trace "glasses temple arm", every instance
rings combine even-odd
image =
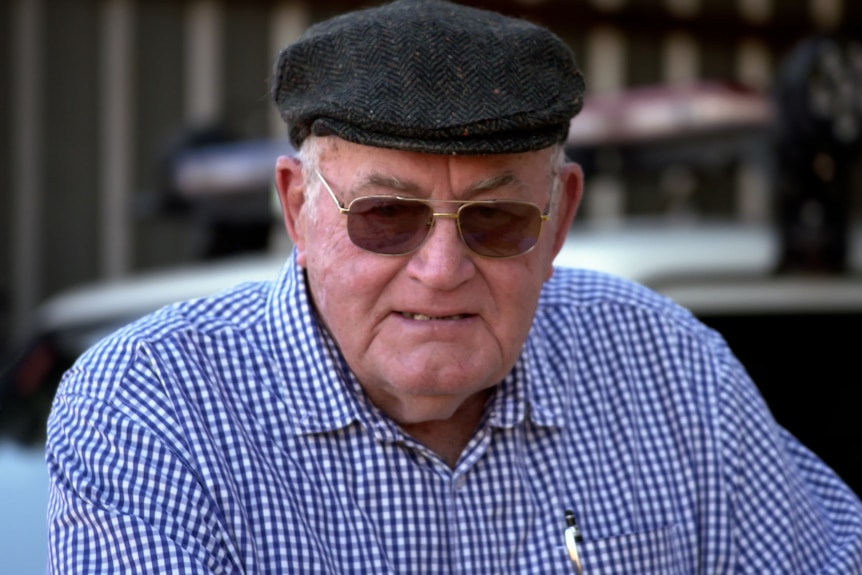
[[[328,183],[318,169],[315,169],[314,172],[317,176],[335,203],[337,208],[341,214],[345,214],[349,212],[349,208],[345,207],[338,199]]]

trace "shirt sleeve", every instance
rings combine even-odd
[[[85,369],[74,369],[67,375],[56,397],[48,425],[47,459],[50,481],[48,514],[49,534],[49,574],[114,573],[238,574],[243,572],[236,559],[235,546],[216,505],[187,461],[179,442],[158,431],[172,415],[155,406],[151,412],[140,414],[117,398],[80,391],[111,387],[113,382],[93,380],[97,377]],[[147,419],[156,416],[162,419],[159,425],[149,425]]]
[[[862,503],[831,469],[774,421],[759,393],[738,361],[727,351],[725,356],[726,384],[721,388],[720,415],[724,472],[731,506],[735,564],[732,572],[750,574],[775,573],[862,574]]]

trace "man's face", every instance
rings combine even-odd
[[[552,274],[552,262],[563,241],[581,193],[581,171],[571,163],[562,170],[561,198],[532,252],[507,259],[494,259],[477,255],[461,242],[454,219],[438,218],[423,246],[403,256],[385,256],[365,251],[353,244],[347,234],[347,216],[340,214],[325,188],[305,206],[303,186],[319,182],[303,182],[298,162],[281,157],[276,173],[288,228],[298,251],[298,263],[307,270],[308,285],[317,310],[370,399],[395,420],[407,424],[448,418],[469,398],[497,384],[512,368],[530,329],[542,285]],[[499,156],[441,156],[368,147],[326,137],[318,168],[344,206],[357,197],[369,195],[397,195],[439,200],[517,199],[535,202],[544,212],[550,204],[552,183],[551,150]],[[436,211],[449,211],[453,207],[438,203]],[[397,188],[385,182],[398,181]]]

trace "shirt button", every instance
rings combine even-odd
[[[455,481],[455,490],[456,490],[460,491],[466,485],[467,479],[466,475],[460,475]]]

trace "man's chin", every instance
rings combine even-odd
[[[399,408],[397,412],[392,414],[387,413],[394,421],[406,428],[421,426],[427,424],[432,425],[450,421],[467,411],[481,411],[491,389],[483,389],[470,396],[432,395],[415,395],[404,398],[398,403]]]
[[[429,379],[427,375],[421,376],[402,374],[392,374],[394,382],[382,387],[363,386],[371,401],[392,419],[401,425],[406,425],[448,420],[467,404],[471,403],[477,395],[485,396],[493,385],[477,385],[475,381],[458,383],[459,378],[444,375],[434,380]]]

